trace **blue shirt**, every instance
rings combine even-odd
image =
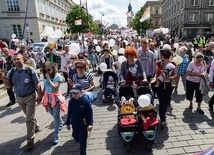
[[[43,78],[44,85],[45,87],[45,91],[48,92],[53,92],[53,90],[48,82],[49,81],[45,78]],[[58,73],[56,73],[55,77],[50,79],[53,83],[57,81],[62,82],[62,76]],[[59,91],[59,88],[58,89]]]
[[[14,90],[15,94],[19,97],[19,96],[23,96],[28,94],[34,91],[35,91],[36,87],[35,87],[36,85],[39,81],[38,75],[35,70],[35,69],[31,67],[27,67],[26,65],[23,65],[22,69],[20,70],[15,67],[14,67],[8,71],[7,76],[6,76],[9,80],[10,84],[14,86]],[[28,70],[32,71],[30,72],[30,74]],[[9,78],[11,77],[11,81]],[[12,77],[11,75],[12,72]],[[29,68],[31,69],[28,69]]]
[[[187,73],[187,69],[189,62],[189,57],[186,53],[183,58],[182,56],[183,60],[182,63],[177,66],[177,74],[186,74]],[[179,56],[181,56],[180,54]]]

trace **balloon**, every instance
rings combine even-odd
[[[177,51],[179,47],[179,46],[178,42],[177,44],[176,42],[174,45],[174,49],[175,47]]]
[[[80,52],[80,48],[78,44],[77,43],[73,43],[69,45],[69,53],[72,54],[78,55]]]
[[[101,71],[103,71],[107,70],[107,64],[105,63],[101,63],[100,66],[99,66]]]
[[[16,34],[12,34],[11,38],[12,36],[12,39],[14,39],[16,38]]]
[[[44,30],[47,35],[52,35],[53,33],[53,28],[51,27],[47,27],[49,26],[45,27],[45,29]]]
[[[176,65],[178,65],[182,63],[183,59],[181,56],[177,56],[173,58],[172,61],[176,63]]]
[[[143,107],[148,106],[150,105],[151,101],[151,100],[148,95],[142,95],[138,98],[138,102],[139,106]]]
[[[57,39],[61,38],[63,34],[61,30],[55,30],[53,33],[53,34]]]
[[[96,46],[98,44],[98,40],[96,39],[94,39],[93,42]]]
[[[119,55],[118,54],[117,50],[113,50],[113,55],[115,56]]]
[[[125,41],[126,47],[128,45],[128,41],[127,40],[123,40],[124,43]]]
[[[16,39],[12,39],[13,42],[16,42]]]
[[[125,50],[124,48],[120,48],[118,53],[120,54],[124,54]]]
[[[17,38],[15,42],[19,42],[19,38],[18,40]]]
[[[96,51],[99,52],[100,52],[101,48],[100,46],[96,46]]]
[[[82,40],[82,36],[79,36],[79,40]]]
[[[110,39],[109,42],[108,42],[110,47],[113,47],[115,44],[115,40],[114,39]]]
[[[138,36],[138,39],[141,39],[141,36]]]
[[[54,44],[48,43],[48,47],[51,49],[55,47],[55,42]]]
[[[120,56],[118,59],[118,62],[121,64],[125,61],[127,60],[124,56]]]
[[[47,40],[49,44],[50,43],[52,44],[56,43],[57,40],[55,36],[53,35],[49,35]]]
[[[103,43],[102,41],[103,45],[107,43],[108,45],[108,41],[103,41]]]

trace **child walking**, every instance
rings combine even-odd
[[[71,88],[72,97],[71,98],[69,102],[67,119],[66,126],[67,124],[67,129],[70,130],[70,125],[72,125],[72,132],[73,130],[72,136],[76,141],[80,143],[80,155],[86,155],[86,142],[88,134],[88,131],[91,131],[93,127],[93,113],[90,101],[89,101],[88,97],[81,92],[82,89],[80,84],[73,84]]]
[[[64,123],[60,116],[60,109],[64,112],[66,112],[66,106],[65,99],[62,95],[59,90],[60,83],[62,82],[62,78],[60,74],[57,73],[57,70],[53,63],[52,63],[49,61],[48,61],[44,63],[43,68],[43,74],[44,78],[43,80],[44,84],[44,88],[43,93],[44,91],[43,105],[46,109],[47,112],[50,112],[54,119],[54,138],[53,143],[55,146],[58,142],[58,133],[60,129],[61,131],[62,126]]]

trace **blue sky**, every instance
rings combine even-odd
[[[101,13],[105,14],[104,15],[102,18],[102,20],[104,23],[109,22],[110,24],[110,25],[114,23],[120,25],[126,26],[127,24],[126,11],[127,13],[128,9],[129,0],[87,0],[88,4],[88,8],[89,12],[94,18],[94,20],[101,20]],[[144,4],[147,0],[130,0],[132,7],[133,12],[136,13]],[[80,0],[72,0],[76,3],[79,4],[80,2]],[[82,0],[82,3],[86,2],[84,1],[86,0]]]

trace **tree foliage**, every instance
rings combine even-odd
[[[91,30],[94,24],[93,25],[93,20],[92,16],[88,13],[87,13],[85,9],[80,7],[80,5],[77,5],[77,4],[73,6],[71,10],[70,10],[66,16],[66,18],[65,22],[68,26],[67,32],[68,31],[70,33],[76,33],[80,32],[81,33],[85,33]],[[81,19],[82,19],[82,25],[75,25],[75,21]]]
[[[136,13],[134,18],[131,24],[131,28],[132,27],[136,30],[137,30],[138,33],[140,33],[140,28],[144,29],[143,30],[144,33],[145,31],[153,26],[154,22],[153,23],[154,19],[152,18],[151,18],[141,23],[140,20],[142,16],[145,11],[145,8],[141,7],[141,9]]]

